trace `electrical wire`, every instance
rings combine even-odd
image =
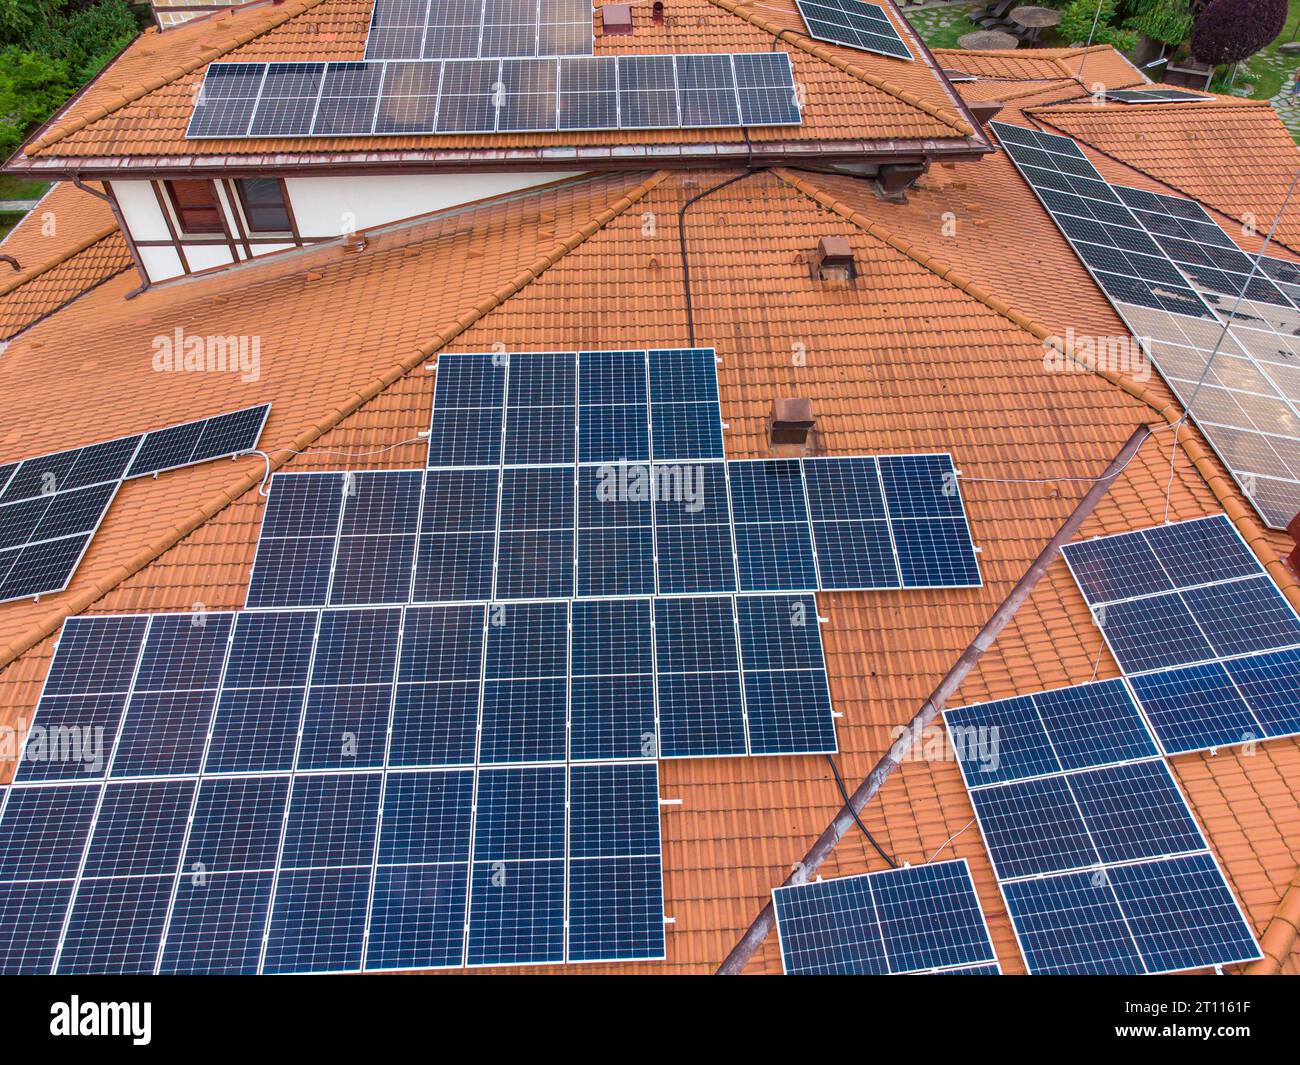
[[[761,170],[747,169],[726,179],[707,189],[703,190],[686,200],[679,211],[678,220],[678,228],[689,342],[689,347],[695,347],[695,329],[693,313],[693,303],[686,238],[685,221],[687,211],[694,203]]]
[[[948,838],[930,857],[926,862],[927,865],[933,862],[943,850],[947,848],[952,842],[966,831],[975,823],[975,818],[972,818],[966,825]]]
[[[848,809],[857,825],[876,851],[892,868],[898,868],[898,863],[879,844],[852,807],[849,795],[846,789],[844,782],[833,757],[827,753],[826,758],[832,770],[839,791],[842,797],[845,808]]]
[[[404,447],[427,442],[427,436],[418,436],[379,448],[364,451],[346,450],[314,449],[303,451],[290,448],[275,448],[273,453],[297,456],[309,455],[314,456],[328,455],[352,458],[364,458],[382,454]],[[273,472],[271,454],[259,449],[252,449],[234,457],[246,455],[256,455],[262,458],[266,465],[266,471],[259,486],[259,495],[266,497],[266,486]]]

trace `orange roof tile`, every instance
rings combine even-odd
[[[82,244],[92,235],[101,234],[115,224],[112,210],[105,201],[78,188],[70,182],[55,182],[32,208],[0,242],[0,254],[11,255],[19,261],[21,271],[29,271],[62,258],[72,249]],[[11,280],[0,272],[0,283]]]
[[[94,235],[65,253],[63,257],[22,273],[0,284],[0,342],[7,341],[23,330],[102,283],[132,267],[133,260],[124,238],[114,225],[99,234]]]
[[[860,178],[785,170],[752,173],[696,203],[686,229],[696,341],[716,347],[729,456],[763,456],[771,399],[794,393],[812,400],[825,446],[833,453],[951,450],[956,460],[986,585],[980,589],[841,593],[818,597],[844,775],[851,786],[871,769],[1082,496],[1136,425],[1168,426],[1181,412],[1160,380],[1135,381],[1110,372],[1048,372],[1043,343],[1054,332],[1111,334],[1124,328],[1004,156],[930,171],[904,205],[883,203]],[[677,216],[683,202],[729,174],[660,172],[566,182],[374,233],[362,253],[330,245],[159,288],[124,305],[125,278],[113,279],[19,336],[0,365],[0,460],[152,426],[262,399],[275,402],[262,445],[292,469],[397,468],[420,464],[433,393],[425,361],[438,351],[678,345],[688,338]],[[0,725],[31,718],[61,619],[68,613],[234,608],[242,604],[261,521],[263,463],[250,459],[184,469],[125,486],[68,593],[0,608]],[[583,972],[711,972],[841,805],[828,765],[818,757],[668,761],[661,764],[663,817],[666,912],[671,916],[666,963],[584,967]],[[1174,769],[1270,959],[1249,969],[1296,971],[1300,897],[1300,741],[1277,740],[1246,751],[1174,758]],[[1290,538],[1264,531],[1197,431],[1185,425],[1173,455],[1163,431],[1137,453],[1083,528],[1088,537],[1227,510],[1291,601],[1300,604],[1300,585],[1281,559]],[[956,764],[933,757],[904,762],[863,815],[886,849],[901,859],[968,858],[1004,971],[1024,969]],[[1059,559],[963,684],[954,705],[1118,674],[1077,587]],[[179,323],[192,333],[255,332],[262,340],[263,378],[255,383],[149,371],[150,336]],[[1018,62],[1067,65],[1069,77],[1005,85],[1078,95],[1077,71],[1120,70],[1105,50],[1066,50]],[[807,264],[819,237],[846,235],[861,273],[851,286],[813,282]],[[829,877],[884,867],[861,836],[847,836],[820,871]],[[780,973],[775,938],[770,937],[746,971]],[[51,382],[34,404],[14,391],[39,366]],[[102,398],[91,426],[78,399],[90,373]],[[1156,184],[1112,160],[1096,157],[1104,172]]]
[[[1099,82],[1111,88],[1127,87],[1150,82],[1131,63],[1110,46],[1099,45],[1088,47],[1052,49],[1044,48],[1004,51],[976,51],[956,49],[935,49],[934,54],[946,68],[957,69],[979,77],[1007,81],[1028,82],[1068,78],[1092,91],[1092,86]]]

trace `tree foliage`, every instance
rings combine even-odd
[[[1121,51],[1131,51],[1136,45],[1136,33],[1128,29],[1122,29],[1115,25],[1118,9],[1118,0],[1102,0],[1099,13],[1097,0],[1069,0],[1062,10],[1062,16],[1058,31],[1065,40],[1074,43],[1085,43],[1091,38],[1092,44],[1110,44]]]
[[[1191,36],[1195,23],[1188,0],[1133,0],[1129,5],[1130,16],[1124,23],[1125,27],[1153,40],[1170,45],[1179,45]]]
[[[1215,65],[1234,63],[1249,57],[1273,41],[1284,29],[1288,11],[1287,0],[1213,0],[1196,21],[1191,43],[1192,54],[1203,62]]]
[[[93,77],[137,32],[140,24],[126,0],[0,0],[0,158],[7,158],[36,126],[45,120],[80,87]]]

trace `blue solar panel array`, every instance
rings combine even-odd
[[[0,968],[10,973],[313,972],[662,958],[664,950],[657,769],[653,759],[584,762],[565,748],[561,706],[558,744],[543,696],[551,673],[564,685],[567,633],[541,618],[494,627],[480,608],[73,618],[65,627],[18,769],[0,812]],[[596,631],[584,649],[584,670],[625,667],[605,633]],[[629,745],[606,734],[604,752]]]
[[[439,364],[427,471],[276,475],[248,596],[249,607],[268,607],[585,597],[979,586],[980,574],[951,457],[945,454],[724,462],[715,359],[711,349],[659,351],[442,355]]]
[[[1297,290],[1285,280],[1295,272],[1269,259],[1256,264],[1195,200],[1109,185],[1071,138],[1004,123],[990,124],[1006,152],[1150,358],[1268,525],[1283,530],[1300,509],[1300,459],[1297,454],[1300,389],[1292,372],[1300,355]]]
[[[967,864],[963,859],[775,888],[773,900],[784,971],[788,975],[867,975],[1001,973]]]
[[[123,481],[254,449],[270,408],[268,404],[158,430],[0,465],[0,603],[64,590],[69,583]]]
[[[1095,618],[1166,755],[1300,734],[1300,619],[1226,516],[1218,515],[1067,545],[1063,552]]]
[[[186,131],[187,138],[350,137],[783,126],[801,124],[800,101],[789,56],[780,50],[754,53],[425,59],[324,62],[215,63],[209,64]]]
[[[1183,970],[1250,960],[1261,956],[1253,934],[1123,680],[1112,680],[945,711],[946,724],[1027,966],[1034,974],[1153,973]]]

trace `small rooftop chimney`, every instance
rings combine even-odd
[[[1287,526],[1287,533],[1297,542],[1297,546],[1293,549],[1289,556],[1289,560],[1293,569],[1300,574],[1300,514],[1297,514]]]
[[[607,36],[616,36],[631,35],[633,31],[631,8],[630,4],[605,4],[600,9],[602,21],[602,35]]]
[[[984,101],[980,102],[969,102],[968,107],[981,129],[1003,109],[1003,103],[996,101]]]
[[[665,5],[663,0],[655,0],[652,7],[652,21],[657,25],[664,25]]]
[[[852,281],[857,276],[853,253],[847,239],[842,236],[827,236],[821,238],[812,261],[812,275],[814,280],[837,280]]]
[[[808,447],[815,423],[811,402],[807,399],[796,397],[787,397],[774,400],[769,426],[770,442],[773,447],[783,446]]]

